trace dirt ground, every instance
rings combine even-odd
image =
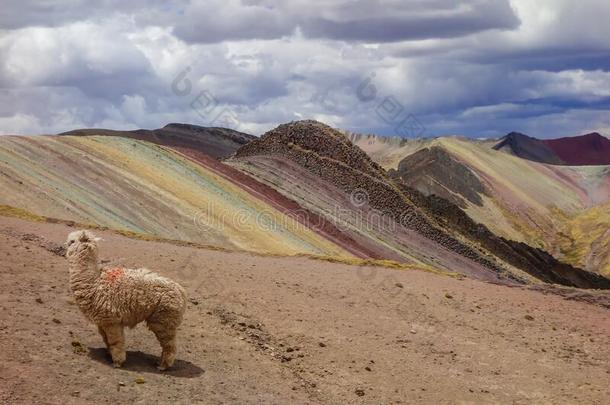
[[[174,370],[160,374],[154,366],[160,351],[152,334],[143,325],[127,332],[128,356],[124,369],[113,368],[93,325],[88,325],[69,295],[67,261],[52,251],[74,229],[62,224],[33,223],[9,218],[0,219],[0,403],[144,403],[256,403],[275,404],[298,403],[449,403],[558,403],[606,403],[610,397],[610,310],[603,306],[563,298],[557,295],[410,270],[353,266],[299,257],[283,258],[192,248],[130,239],[108,232],[101,232],[100,257],[106,265],[146,266],[183,284],[192,298],[180,331],[179,354]]]

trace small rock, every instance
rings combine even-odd
[[[362,389],[356,389],[355,391],[356,395],[360,396],[364,396],[365,395],[365,391]]]
[[[445,295],[446,298],[450,299],[454,298],[453,297],[451,294],[447,293]]]
[[[317,344],[321,347],[326,347],[326,344],[322,342],[320,342]]]
[[[52,321],[57,324],[61,324],[61,321],[59,319],[55,318],[53,318]]]
[[[366,365],[365,370],[370,372],[371,371],[373,370],[368,366],[367,367]]]
[[[76,340],[71,342],[72,348],[73,348],[73,352],[77,354],[86,353],[88,352],[88,350],[83,344]]]
[[[198,305],[199,303],[199,301],[195,300],[197,299],[191,298],[188,300],[194,305]]]
[[[140,376],[138,377],[133,381],[137,384],[143,384],[147,381],[143,378],[145,377]]]
[[[288,347],[286,350],[286,352],[292,352],[295,350],[291,347]]]
[[[399,288],[404,288],[404,285],[402,283],[398,282],[394,284],[396,285],[395,286]]]
[[[529,321],[533,321],[534,319],[534,317],[528,314],[524,316],[525,319]]]
[[[418,332],[416,330],[412,329],[410,331],[411,334],[415,334]]]
[[[127,385],[123,382],[121,381],[117,383],[119,384],[118,385],[122,387]]]
[[[42,302],[44,301],[40,298],[36,298],[36,299],[35,301],[40,304],[44,303]]]

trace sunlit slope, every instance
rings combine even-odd
[[[404,177],[416,188],[425,193],[444,194],[462,203],[462,207],[472,219],[487,226],[496,234],[545,249],[557,257],[573,264],[577,264],[594,271],[601,271],[587,264],[587,249],[571,249],[569,256],[564,257],[566,243],[571,243],[562,232],[566,227],[566,218],[571,218],[590,208],[608,202],[610,195],[610,168],[606,166],[555,166],[530,161],[492,148],[494,142],[470,140],[456,137],[399,141],[395,139],[387,140],[381,137],[352,135],[351,139],[387,169],[397,169],[403,160]],[[475,176],[485,187],[476,200],[464,194],[462,176],[456,172],[454,176],[438,177],[445,163],[427,159],[428,165],[409,178],[409,156],[439,148],[449,157]],[[610,221],[599,216],[599,226],[609,228]]]
[[[25,209],[37,214],[136,232],[230,248],[282,254],[306,253],[345,256],[346,252],[334,244],[204,167],[168,149],[144,141],[110,136],[95,136],[81,137],[64,136],[60,137],[0,137],[0,203]]]
[[[567,261],[592,270],[594,269],[603,274],[610,277],[610,203],[603,205],[594,207],[571,217],[567,220],[562,231],[563,238],[561,245],[561,249]]]

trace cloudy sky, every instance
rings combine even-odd
[[[475,0],[458,3],[453,0],[226,0],[160,1],[3,0],[0,10],[0,133],[53,133],[81,127],[100,127],[118,129],[157,128],[171,121],[231,127],[258,135],[282,122],[310,118],[353,131],[408,136],[458,134],[475,137],[499,136],[514,130],[545,138],[597,131],[610,136],[610,2],[604,0]]]

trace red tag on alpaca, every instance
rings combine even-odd
[[[108,281],[112,283],[116,281],[121,278],[124,274],[125,269],[120,267],[116,267],[109,270],[105,272],[104,278]]]

